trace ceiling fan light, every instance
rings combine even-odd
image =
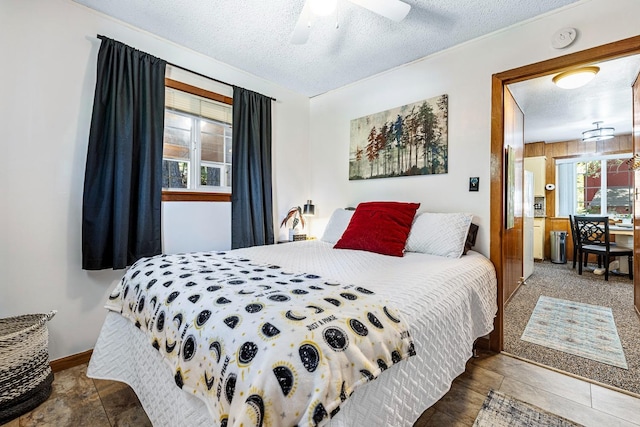
[[[337,0],[308,0],[312,12],[317,16],[328,16],[336,10],[337,4]]]
[[[612,127],[607,127],[601,128],[600,125],[603,121],[592,122],[597,127],[594,129],[592,129],[582,132],[583,137],[582,138],[583,142],[597,141],[601,141],[610,139],[614,138],[614,133],[615,129]]]
[[[572,89],[580,87],[592,80],[599,71],[599,67],[593,66],[585,67],[560,73],[553,77],[553,82],[559,87],[565,89]]]

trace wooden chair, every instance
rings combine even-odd
[[[573,247],[573,264],[572,268],[574,269],[576,268],[576,264],[579,258],[578,253],[580,243],[578,237],[579,233],[576,229],[575,225],[575,220],[573,216],[569,214],[569,222],[572,239]],[[602,255],[597,256],[598,267],[602,267]],[[586,266],[587,262],[585,261],[584,265]]]
[[[629,278],[633,280],[633,268],[632,263],[633,249],[619,246],[610,242],[609,221],[608,217],[594,216],[574,216],[574,223],[576,238],[578,245],[578,269],[580,276],[582,273],[582,267],[587,265],[587,258],[589,254],[594,254],[598,256],[598,268],[604,263],[605,274],[605,281],[608,281],[610,258],[628,256],[629,270]]]

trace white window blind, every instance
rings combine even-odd
[[[232,106],[227,104],[222,103],[198,96],[186,93],[166,86],[165,91],[165,104],[166,108],[180,111],[224,123],[232,123]]]
[[[570,215],[575,215],[576,188],[575,184],[576,180],[575,167],[575,163],[561,163],[557,165],[557,182],[556,187],[558,203],[558,216],[564,217]]]

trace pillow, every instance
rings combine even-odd
[[[333,248],[362,250],[381,254],[402,257],[404,253],[405,246],[414,216],[420,204],[416,203],[390,202],[366,202],[358,205],[347,228],[340,239]]]
[[[339,208],[335,210],[330,218],[323,234],[321,240],[328,243],[335,244],[340,239],[347,227],[354,213],[354,210],[342,209]]]
[[[418,215],[413,224],[407,241],[406,250],[410,252],[417,252],[453,258],[459,258],[462,254],[464,250],[467,237],[473,215],[465,213],[430,213],[426,212]]]

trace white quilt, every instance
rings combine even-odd
[[[147,335],[148,343],[158,350],[173,373],[177,387],[202,399],[208,407],[213,419],[230,426],[295,425],[302,427],[325,425],[359,385],[377,378],[381,372],[415,354],[407,326],[393,307],[367,288],[337,282],[329,277],[292,271],[273,264],[256,262],[244,257],[222,253],[208,252],[157,256],[141,259],[132,266],[109,297],[107,307],[127,318]]]
[[[305,241],[267,247],[251,248],[233,251],[234,255],[247,257],[254,261],[275,264],[296,271],[309,272],[370,289],[396,307],[410,326],[410,332],[415,344],[416,355],[386,370],[375,380],[357,389],[331,421],[330,426],[379,425],[400,425],[411,426],[420,414],[448,390],[453,379],[462,372],[471,352],[475,339],[491,331],[496,310],[496,286],[495,271],[488,259],[472,251],[458,260],[408,252],[403,258],[391,257],[360,251],[335,250],[328,244],[318,241]],[[154,425],[178,426],[197,425],[218,425],[219,420],[212,420],[202,401],[176,388],[171,372],[136,328],[123,323],[119,314],[109,314],[95,348],[89,370],[89,376],[127,382],[135,390]],[[167,405],[178,401],[178,408],[167,409]]]

